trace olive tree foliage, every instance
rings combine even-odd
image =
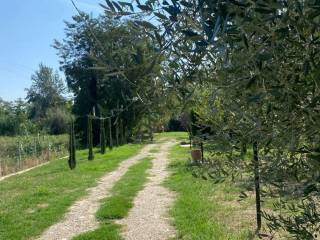
[[[111,131],[114,136],[116,124],[120,117],[123,124],[123,129],[127,129],[131,134],[141,118],[153,107],[157,107],[153,104],[153,99],[161,94],[163,84],[157,76],[159,75],[161,58],[158,54],[152,40],[146,32],[137,27],[136,20],[120,21],[112,17],[106,16],[100,16],[95,19],[84,13],[73,17],[73,21],[66,23],[66,33],[65,38],[61,41],[56,41],[54,45],[61,59],[61,69],[65,72],[67,84],[75,96],[74,101],[73,113],[78,117],[76,123],[76,129],[82,139],[86,139],[85,133],[86,120],[85,116],[91,112],[94,106],[97,116],[112,117]],[[94,144],[99,143],[99,122],[94,121],[93,126],[94,135],[98,137],[94,139]],[[119,110],[122,105],[122,111]]]
[[[169,51],[180,58],[174,64],[180,64],[178,75],[182,75],[192,83],[201,85],[210,83],[212,92],[208,97],[217,104],[216,108],[226,121],[216,121],[212,124],[210,119],[217,117],[216,111],[211,111],[203,120],[218,131],[214,137],[219,136],[228,141],[235,152],[245,144],[251,145],[254,149],[258,148],[258,159],[253,159],[253,164],[245,167],[253,169],[256,185],[262,182],[269,196],[278,196],[281,200],[278,207],[287,209],[289,213],[285,215],[264,214],[271,230],[282,228],[298,239],[313,239],[319,231],[318,221],[319,209],[316,203],[319,199],[320,162],[319,139],[319,105],[320,95],[319,86],[320,72],[318,67],[320,58],[320,4],[318,0],[303,1],[299,0],[261,0],[257,1],[241,0],[167,0],[163,1],[151,0],[142,2],[135,0],[136,8],[142,10],[147,19],[152,16],[154,24],[146,21],[140,21],[141,26],[155,31],[154,38],[157,39],[163,51]],[[107,8],[111,15],[132,15],[134,9],[130,3],[115,3],[107,0]],[[208,76],[204,83],[195,78],[186,78],[190,75],[183,73],[181,65],[187,66],[188,70],[205,71]],[[289,205],[286,200],[293,196],[298,200],[297,204]]]

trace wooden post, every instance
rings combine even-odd
[[[50,160],[50,153],[51,149],[50,142],[48,142],[48,148],[47,161],[48,163]]]
[[[18,168],[20,171],[20,166],[22,159],[22,146],[21,142],[18,143],[19,147],[19,155],[18,164]]]

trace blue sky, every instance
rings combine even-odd
[[[18,0],[1,0],[0,20],[0,98],[7,100],[14,100],[20,97],[24,98],[26,94],[25,89],[31,85],[31,76],[37,69],[40,62],[57,69],[59,68],[58,58],[55,50],[51,46],[54,39],[62,39],[64,35],[64,20],[70,20],[72,16],[76,14],[76,11],[69,0],[30,0],[26,1]],[[103,12],[98,4],[101,0],[74,0],[79,8],[83,11],[96,15]]]

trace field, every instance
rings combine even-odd
[[[47,135],[42,136],[29,136],[7,137],[0,137],[0,177],[28,168],[50,161],[52,159],[63,157],[67,155],[68,147],[68,136],[66,135],[53,136]]]

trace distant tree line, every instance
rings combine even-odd
[[[71,104],[65,97],[66,90],[63,82],[58,73],[51,68],[40,63],[38,70],[31,76],[32,83],[31,87],[27,89],[27,96],[25,100],[21,99],[10,102],[0,99],[0,135],[10,136],[34,134],[41,132],[56,135],[66,133],[68,130],[68,124],[70,117]]]

